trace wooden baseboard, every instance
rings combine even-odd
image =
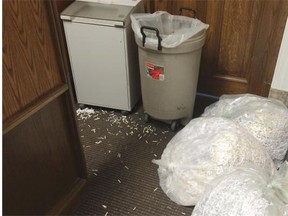
[[[86,179],[82,179],[78,178],[71,190],[46,214],[49,215],[69,215],[71,212],[75,207],[80,200],[81,196],[83,195],[84,189],[86,185],[87,181]]]

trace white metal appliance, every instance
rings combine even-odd
[[[75,88],[77,99],[79,104],[84,104],[117,109],[130,112],[140,97],[140,84],[137,46],[134,39],[134,34],[131,27],[130,14],[136,12],[142,12],[144,7],[142,2],[138,0],[126,0],[124,5],[115,4],[112,0],[109,5],[103,3],[88,1],[75,1],[61,13],[61,18],[63,22]],[[129,1],[135,4],[127,4]]]

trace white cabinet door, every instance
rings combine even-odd
[[[64,25],[68,47],[73,76],[78,102],[80,103],[98,106],[127,110],[129,105],[127,84],[127,69],[125,57],[124,32],[122,28],[70,22],[64,21]]]

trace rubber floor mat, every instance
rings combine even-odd
[[[159,186],[159,181],[156,164],[151,163],[152,159],[159,159],[168,142],[177,133],[170,130],[170,125],[152,119],[151,123],[145,123],[144,118],[144,114],[141,107],[128,116],[123,116],[120,111],[106,109],[94,108],[89,107],[85,110],[77,109],[77,119],[81,140],[83,146],[87,164],[88,174],[88,184],[83,198],[72,214],[77,215],[122,216],[132,215],[139,216],[162,216],[191,215],[193,208],[180,206],[171,201],[164,193]]]

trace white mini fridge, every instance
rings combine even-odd
[[[77,99],[79,104],[90,105],[111,108],[126,111],[131,111],[140,97],[140,84],[137,46],[134,39],[134,34],[131,27],[130,14],[143,11],[143,5],[141,1],[135,6],[111,4],[107,4],[85,1],[75,1],[61,13],[61,18],[63,22],[70,60]]]

